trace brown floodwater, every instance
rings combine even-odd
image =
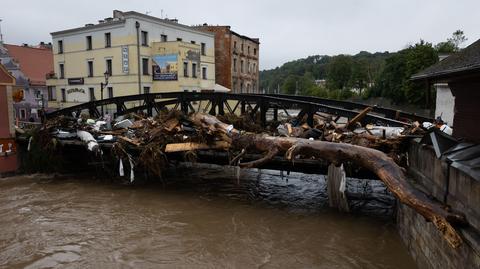
[[[0,180],[0,268],[416,268],[399,237],[392,220],[360,214],[342,214],[327,209],[324,177],[316,175],[291,174],[282,178],[277,171],[244,170],[238,182],[233,170],[223,170],[219,168],[194,168],[184,167],[165,176],[162,183],[131,186],[77,175],[56,177],[45,175],[17,176]]]

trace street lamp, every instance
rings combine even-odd
[[[103,99],[103,92],[104,88],[108,85],[108,79],[110,74],[107,69],[107,71],[104,72],[105,83],[101,82],[101,100],[102,102],[101,107],[101,111],[102,117],[104,116]]]

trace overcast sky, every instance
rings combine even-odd
[[[16,1],[2,1],[0,13],[2,32],[6,43],[17,44],[35,44],[41,41],[51,41],[50,32],[77,27],[111,16],[113,8],[125,11],[132,10],[159,17],[162,13],[170,18],[178,18],[179,22],[188,25],[207,23],[217,25],[230,25],[234,31],[252,37],[260,37],[260,69],[274,68],[288,61],[317,54],[354,54],[364,50],[372,52],[379,51],[396,51],[416,42],[421,39],[435,43],[446,40],[456,29],[463,29],[468,39],[466,46],[480,38],[479,0],[295,0],[248,0],[231,2],[226,0],[167,1],[156,0],[18,0]]]

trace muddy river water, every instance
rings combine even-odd
[[[325,191],[325,182],[322,176],[291,174],[282,178],[277,171],[242,171],[239,182],[233,172],[216,169],[200,169],[187,167],[165,177],[163,183],[132,186],[77,175],[56,177],[43,175],[18,176],[0,179],[0,268],[416,268],[399,237],[392,220],[356,214],[341,214],[328,209]]]

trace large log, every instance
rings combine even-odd
[[[456,248],[462,244],[462,239],[452,224],[466,223],[464,215],[452,211],[446,206],[430,199],[422,192],[410,185],[402,169],[390,158],[382,152],[374,149],[349,144],[320,141],[314,141],[300,138],[284,137],[278,137],[250,134],[242,134],[237,130],[208,114],[196,113],[191,118],[196,125],[218,134],[222,137],[228,136],[233,148],[267,152],[263,158],[247,163],[240,164],[244,167],[257,167],[267,162],[280,153],[285,153],[286,158],[293,161],[300,156],[304,158],[314,157],[324,159],[334,164],[339,164],[350,161],[375,173],[385,184],[390,191],[397,197],[399,201],[409,206],[434,224],[452,248]]]

